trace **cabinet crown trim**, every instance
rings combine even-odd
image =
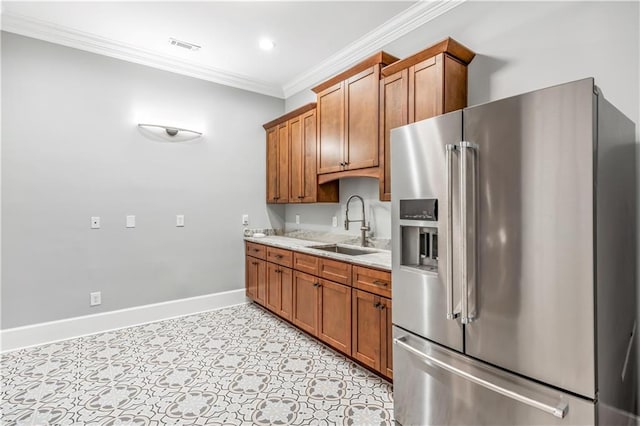
[[[393,63],[385,67],[381,71],[381,76],[386,77],[395,74],[395,73],[442,53],[446,53],[449,55],[462,62],[466,65],[470,63],[475,56],[474,52],[452,38],[449,37],[431,46],[408,57]]]
[[[316,103],[312,102],[305,105],[289,112],[267,123],[263,124],[263,128],[266,130],[278,125],[298,116],[303,114],[316,108]]]
[[[375,65],[386,66],[399,60],[395,57],[383,51],[381,51],[365,59],[352,67],[314,87],[311,90],[317,94],[334,85]]]

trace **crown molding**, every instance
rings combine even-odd
[[[216,83],[283,99],[283,92],[281,86],[257,80],[238,74],[177,59],[152,50],[144,49],[118,41],[21,15],[2,11],[0,28],[5,31],[50,42],[143,65]]]
[[[467,0],[450,0],[428,1],[422,0],[390,19],[383,24],[309,70],[301,74],[282,86],[284,97],[287,98],[303,90],[313,86],[329,77],[342,71],[363,59],[382,49],[386,45],[465,2]]]
[[[247,76],[174,58],[149,49],[144,49],[118,41],[2,10],[0,29],[9,32],[123,60],[220,84],[279,98],[287,98],[322,81],[327,78],[340,72],[381,49],[386,45],[465,2],[467,0],[446,0],[430,1],[420,0],[415,4],[322,62],[282,86],[254,79]]]

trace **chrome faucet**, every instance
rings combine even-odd
[[[352,195],[348,200],[346,204],[346,209],[344,225],[345,226],[345,230],[349,230],[349,222],[361,222],[361,228],[360,226],[361,234],[361,246],[364,247],[366,246],[366,232],[370,230],[370,226],[365,221],[365,208],[364,201],[362,197],[357,195]],[[362,205],[362,215],[361,219],[357,220],[349,220],[349,205],[352,199],[356,198],[359,199]]]

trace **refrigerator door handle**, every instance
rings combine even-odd
[[[438,367],[448,372],[502,395],[522,403],[541,410],[554,416],[561,419],[565,417],[568,411],[568,404],[562,401],[554,406],[542,402],[493,383],[482,378],[473,375],[421,351],[407,343],[407,336],[402,336],[393,339],[394,344],[405,350],[430,365]]]
[[[445,157],[446,171],[446,192],[447,196],[446,211],[447,222],[446,227],[446,268],[445,275],[446,297],[446,319],[454,319],[459,315],[455,312],[453,289],[453,272],[454,268],[453,257],[453,171],[453,152],[457,150],[457,145],[453,144],[447,144]]]
[[[461,230],[460,253],[460,257],[462,268],[461,275],[462,307],[461,324],[468,324],[473,321],[475,316],[474,309],[470,309],[469,304],[469,285],[472,285],[471,292],[475,298],[475,252],[476,204],[476,177],[477,171],[476,166],[475,155],[472,161],[472,171],[468,174],[469,162],[469,151],[474,151],[473,154],[477,154],[478,145],[471,142],[463,141],[459,143],[460,155],[460,223]],[[468,206],[468,200],[469,190],[471,190],[472,198],[472,205]],[[469,262],[469,247],[473,248],[473,254],[471,257],[471,265]],[[471,232],[468,224],[471,223]]]

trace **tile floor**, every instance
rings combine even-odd
[[[391,385],[254,305],[247,304],[201,314],[119,330],[8,353],[2,356],[1,420],[4,425],[251,425],[380,425],[393,423]]]

